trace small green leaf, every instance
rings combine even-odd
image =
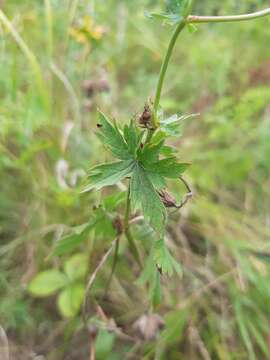
[[[137,164],[134,168],[130,184],[130,193],[131,203],[134,210],[141,208],[143,212],[144,217],[157,232],[162,232],[164,229],[166,221],[166,210],[159,197],[154,187],[148,177],[146,171]]]
[[[182,18],[179,14],[167,13],[154,13],[145,12],[145,16],[150,19],[158,20],[162,20],[165,24],[172,25],[174,25],[178,23],[182,20]]]
[[[72,233],[64,236],[56,242],[51,254],[50,253],[49,257],[62,255],[66,253],[71,252],[75,249],[84,241],[88,234],[91,229],[95,226],[97,219],[92,219],[94,220],[89,223],[87,223],[76,227],[72,229]]]
[[[49,270],[38,273],[36,277],[33,278],[28,287],[29,292],[34,295],[40,297],[45,297],[50,295],[54,293],[59,289],[65,286],[67,282],[67,277],[62,273],[56,270]]]
[[[179,263],[174,259],[167,248],[163,239],[161,239],[154,244],[153,258],[157,265],[162,271],[162,273],[167,274],[171,276],[175,270],[177,273],[181,273],[181,267]]]
[[[132,155],[129,150],[128,146],[123,137],[119,129],[116,124],[112,124],[108,118],[104,114],[100,112],[99,115],[99,131],[97,135],[103,144],[108,147],[112,154],[117,158],[124,160],[132,159]]]
[[[198,113],[191,113],[193,114],[182,115],[180,116],[176,114],[168,118],[161,121],[162,124],[164,124],[168,125],[173,123],[182,122],[185,120],[192,118],[197,117],[201,114]]]
[[[76,280],[81,279],[86,275],[88,268],[88,256],[85,254],[77,254],[75,255],[74,255],[65,262],[64,267],[65,272],[69,279],[73,281]]]
[[[120,181],[124,178],[130,175],[134,167],[134,163],[133,159],[128,161],[120,161],[111,163],[107,163],[93,167],[90,171],[88,178],[90,180],[90,184],[86,186],[82,192],[86,192],[94,189],[99,190],[105,186],[110,186],[114,185]]]
[[[55,246],[50,256],[48,257],[54,256],[58,256],[72,251],[79,246],[81,242],[85,239],[86,233],[87,232],[83,232],[79,234],[73,234],[75,233],[66,236],[58,240],[55,244]]]
[[[99,329],[98,335],[95,342],[95,356],[97,360],[100,360],[109,359],[109,357],[112,353],[112,350],[115,339],[115,335],[105,330],[101,329],[100,331]]]
[[[59,295],[57,300],[57,304],[60,311],[62,315],[63,316],[67,318],[73,317],[77,315],[80,309],[83,300],[84,294],[84,288],[83,284],[73,284],[64,289]]]
[[[179,130],[180,125],[182,124],[184,120],[198,116],[200,114],[193,114],[178,116],[176,113],[168,118],[161,118],[160,121],[160,130],[168,136],[179,136],[180,133]]]
[[[188,29],[191,34],[195,33],[198,29],[194,24],[189,23],[188,25]]]

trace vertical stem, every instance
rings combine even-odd
[[[106,297],[112,280],[116,267],[118,260],[119,246],[120,238],[120,234],[116,239],[115,251],[114,252],[113,262],[110,275],[105,288],[104,294],[104,298]]]
[[[127,193],[126,202],[126,206],[124,222],[124,229],[125,235],[128,241],[129,245],[129,246],[134,257],[141,269],[143,268],[143,264],[141,258],[140,253],[134,240],[132,235],[130,231],[129,225],[130,207],[130,184],[129,182]]]
[[[171,39],[169,43],[168,48],[166,53],[160,70],[159,77],[156,89],[154,102],[152,118],[151,117],[152,127],[154,129],[149,129],[147,134],[146,143],[150,141],[152,137],[154,132],[158,127],[157,113],[160,101],[163,85],[168,66],[174,47],[177,39],[179,35],[184,28],[186,24],[186,19],[182,19],[177,26],[172,35]]]
[[[165,56],[160,70],[158,82],[156,90],[154,102],[154,106],[153,127],[156,128],[158,124],[157,123],[156,116],[161,96],[162,89],[169,62],[175,45],[177,39],[179,35],[184,28],[186,24],[186,20],[182,19],[179,23],[174,31],[168,46],[168,48]]]

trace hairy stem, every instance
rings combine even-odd
[[[232,22],[245,21],[254,19],[267,16],[268,15],[270,15],[270,8],[267,8],[267,9],[260,11],[252,13],[240,15],[224,16],[201,16],[191,15],[187,17],[186,22],[189,23],[206,23],[227,22]]]
[[[129,246],[132,253],[140,268],[142,269],[143,267],[143,265],[138,247],[137,246],[130,231],[129,223],[130,209],[130,184],[129,184],[127,192],[126,203],[125,215],[124,222],[124,229],[125,235],[128,241]]]

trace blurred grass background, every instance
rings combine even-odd
[[[34,359],[36,354],[44,355],[45,359],[86,359],[89,344],[79,319],[63,320],[58,313],[53,297],[42,300],[33,299],[26,291],[27,282],[40,270],[60,266],[62,259],[56,258],[45,261],[54,243],[68,227],[81,224],[89,219],[92,207],[99,202],[99,194],[78,195],[82,179],[89,166],[107,159],[106,154],[94,135],[97,107],[124,123],[141,111],[147,98],[152,95],[171,29],[144,17],[144,10],[160,9],[165,2],[145,0],[129,1],[114,0],[100,1],[73,0],[1,0],[0,5],[0,199],[0,322],[7,334],[14,359]],[[99,333],[96,346],[97,359],[244,359],[270,359],[270,289],[269,285],[270,165],[270,81],[269,18],[246,23],[199,26],[194,35],[185,31],[178,42],[166,80],[162,104],[168,114],[199,112],[201,116],[186,121],[181,139],[175,141],[180,157],[193,164],[186,175],[195,193],[194,199],[179,216],[173,216],[169,226],[169,241],[171,249],[182,264],[184,271],[183,279],[175,278],[165,281],[163,303],[159,312],[165,316],[166,327],[156,341],[139,341],[135,344],[105,330]],[[109,301],[105,305],[106,314],[128,333],[132,333],[132,325],[147,309],[146,291],[134,284],[134,273],[124,256],[118,267]],[[269,6],[269,0],[215,1],[195,1],[194,14],[218,14],[239,13]],[[105,238],[96,243],[93,251],[92,239],[80,249],[94,252],[94,259],[100,258],[109,240]],[[109,272],[108,266],[96,287],[102,287]],[[249,250],[260,251],[264,256],[251,256]],[[174,189],[176,193],[185,191],[179,186]]]

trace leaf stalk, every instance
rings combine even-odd
[[[221,16],[205,16],[189,15],[186,20],[186,23],[210,23],[231,22],[235,22],[252,20],[270,15],[270,8],[268,8],[263,10],[252,13],[239,15]]]

